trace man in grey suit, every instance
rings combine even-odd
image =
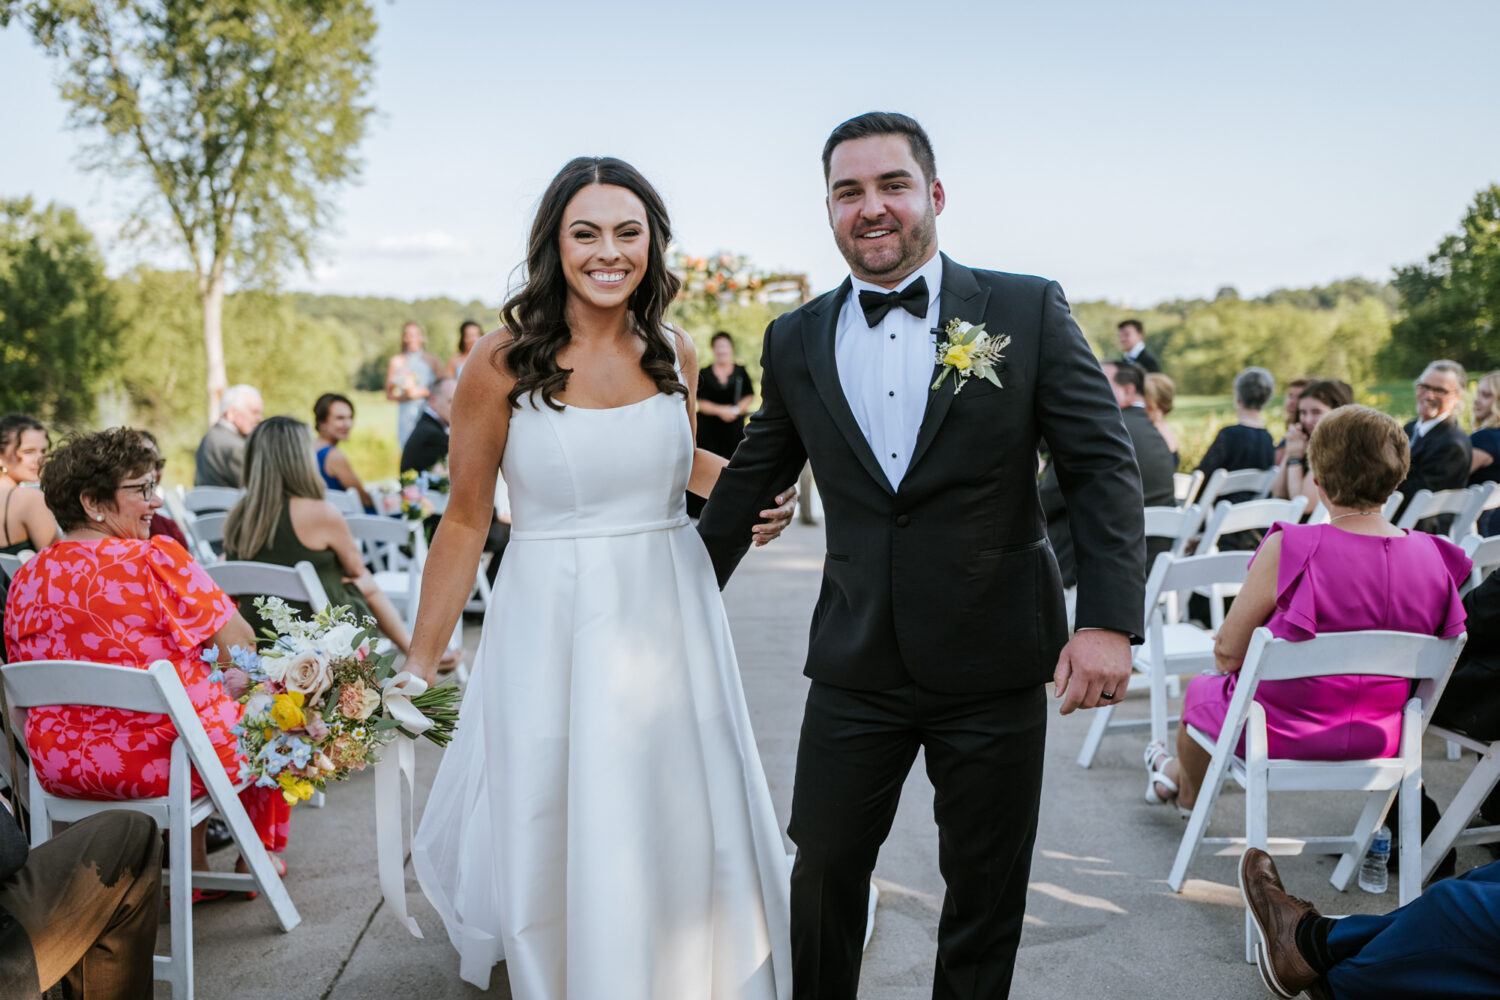
[[[257,389],[244,383],[227,388],[222,398],[220,418],[203,437],[195,456],[195,486],[243,487],[243,461],[246,438],[262,420],[263,402]]]

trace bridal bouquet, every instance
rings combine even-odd
[[[449,682],[432,687],[408,672],[394,670],[395,655],[374,652],[374,624],[361,625],[347,607],[325,609],[309,621],[301,619],[280,598],[257,598],[254,605],[271,624],[269,648],[260,653],[235,647],[230,651],[233,665],[209,676],[245,706],[241,722],[234,729],[242,756],[240,780],[253,779],[259,787],[279,787],[289,804],[306,800],[330,779],[340,779],[379,760],[380,751],[400,734],[413,739],[421,735],[444,747],[450,739],[458,717],[459,689]],[[217,662],[217,648],[203,652],[204,660]]]

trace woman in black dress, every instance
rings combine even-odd
[[[743,435],[746,416],[753,408],[754,390],[746,368],[734,362],[734,346],[731,334],[719,330],[711,339],[713,362],[700,370],[697,392],[698,424],[698,447],[726,458],[731,457]],[[696,518],[705,501],[689,493],[688,500],[688,513]]]

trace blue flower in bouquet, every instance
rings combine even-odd
[[[313,747],[304,740],[298,738],[289,740],[289,757],[292,764],[298,768],[305,768],[312,758]]]
[[[271,788],[278,787],[279,781],[268,773],[262,773],[256,781],[254,786],[264,788]]]

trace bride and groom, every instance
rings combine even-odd
[[[829,223],[852,278],[771,324],[764,338],[762,404],[730,462],[693,448],[695,349],[662,318],[678,287],[666,266],[668,214],[649,182],[620,160],[581,158],[566,165],[543,196],[528,244],[525,287],[502,308],[503,326],[475,347],[491,363],[466,365],[454,401],[449,505],[429,558],[409,668],[430,676],[467,596],[488,526],[497,470],[509,485],[513,525],[455,738],[443,758],[411,853],[421,885],[443,918],[466,981],[487,986],[493,964],[505,959],[512,995],[526,1000],[852,998],[857,988],[870,875],[919,747],[934,787],[944,895],[933,996],[961,998],[1006,996],[1020,936],[1042,775],[1046,679],[1065,713],[1115,700],[1124,692],[1143,599],[1142,496],[1136,464],[1112,394],[1054,281],[967,268],[938,253],[935,220],[946,200],[926,133],[907,116],[872,112],[839,125],[823,149]],[[788,887],[783,844],[754,741],[718,589],[750,546],[774,539],[790,516],[790,486],[809,459],[824,499],[828,550],[804,668],[811,681],[799,744],[789,835],[798,848]],[[1069,640],[1056,564],[1047,545],[1035,484],[1035,453],[1043,437],[1057,463],[1081,551],[1077,631]],[[695,533],[683,510],[684,489],[709,498]],[[989,342],[948,335],[984,324]]]

